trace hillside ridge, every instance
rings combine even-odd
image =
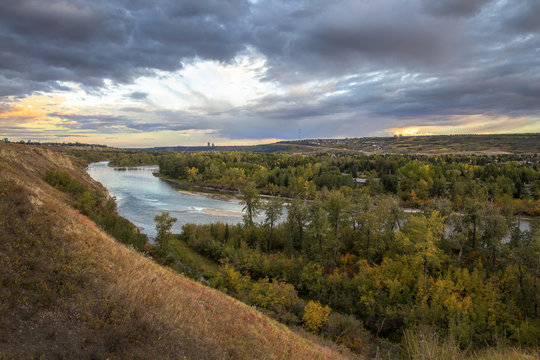
[[[100,187],[68,158],[46,149],[15,144],[0,144],[0,224],[4,230],[0,236],[0,265],[1,271],[0,304],[2,313],[7,314],[0,322],[0,358],[121,358],[234,359],[338,359],[346,358],[335,349],[317,344],[295,333],[252,308],[222,293],[190,280],[159,265],[135,250],[123,245],[105,233],[89,219],[70,206],[68,197],[47,185],[42,179],[48,168],[56,168],[95,188]]]

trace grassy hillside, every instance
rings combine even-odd
[[[333,348],[317,344],[293,332],[251,308],[221,293],[189,280],[157,264],[107,235],[91,221],[68,205],[69,197],[46,184],[42,179],[47,169],[54,168],[68,173],[79,181],[95,188],[100,187],[65,157],[44,149],[15,144],[0,144],[0,254],[0,359],[38,358],[67,358],[90,359],[96,358],[215,359],[340,359],[346,357]]]

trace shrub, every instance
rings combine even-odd
[[[363,324],[352,315],[345,315],[334,311],[329,317],[326,325],[323,330],[324,334],[329,336],[333,340],[344,345],[353,350],[360,353],[366,353],[369,349],[369,333],[363,326]]]
[[[319,302],[309,301],[305,307],[304,311],[303,322],[305,327],[313,332],[318,333],[321,329],[328,320],[331,310],[328,305],[323,307]]]
[[[296,291],[292,285],[274,279],[271,283],[267,277],[254,283],[249,294],[249,299],[253,304],[279,313],[279,312],[290,311],[298,301],[298,299]]]
[[[234,267],[226,263],[220,267],[218,274],[212,280],[212,286],[218,289],[226,292],[231,295],[240,296],[243,290],[247,289],[249,286],[249,277],[243,275],[238,271],[235,270]]]

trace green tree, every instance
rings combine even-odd
[[[325,258],[326,246],[326,242],[328,227],[328,218],[327,213],[324,208],[322,202],[319,200],[314,200],[311,204],[309,208],[309,214],[310,222],[308,226],[311,236],[318,246],[318,251],[314,252],[310,252],[310,256],[314,256],[317,255],[322,258]]]
[[[483,210],[481,220],[480,227],[482,234],[482,241],[485,250],[489,251],[489,256],[491,261],[491,265],[490,269],[493,274],[496,269],[498,253],[503,238],[508,232],[508,227],[505,219],[501,214],[499,209],[487,203]]]
[[[537,224],[540,220],[536,219],[531,223],[531,230],[523,231],[516,227],[513,232],[509,245],[510,249],[510,255],[513,262],[517,268],[517,274],[521,298],[517,301],[521,304],[525,319],[529,315],[531,304],[533,309],[535,319],[538,315],[538,301],[537,282],[538,272],[540,264],[540,234],[538,230]],[[527,278],[531,281],[527,284]]]
[[[254,226],[253,218],[257,216],[259,213],[261,206],[259,193],[254,182],[250,182],[242,188],[241,193],[241,204],[244,205],[242,210],[245,211],[244,219],[244,223],[248,226]]]
[[[334,190],[329,193],[324,201],[324,206],[328,214],[328,220],[333,230],[333,236],[332,249],[334,260],[337,262],[338,257],[341,244],[340,232],[341,228],[345,226],[348,219],[347,213],[350,207],[350,200],[344,196],[341,191]]]
[[[161,214],[154,217],[154,221],[156,222],[156,230],[157,234],[155,239],[155,243],[162,249],[165,250],[167,247],[172,235],[170,231],[173,225],[177,220],[176,218],[170,216],[168,212],[162,212]]]
[[[471,248],[475,250],[477,243],[477,236],[481,215],[482,205],[477,199],[473,198],[467,198],[464,202],[464,210],[463,208],[465,222],[473,229],[469,234],[471,242]]]
[[[272,245],[272,241],[274,228],[276,223],[280,218],[283,213],[283,200],[278,196],[272,198],[266,202],[263,207],[265,212],[266,217],[265,220],[265,224],[269,227],[268,242],[268,251],[271,251]]]
[[[360,241],[364,246],[356,246],[359,248],[364,247],[365,253],[369,256],[370,247],[376,232],[379,230],[382,225],[383,218],[376,213],[376,209],[372,198],[366,194],[363,194],[358,201],[354,204],[353,211],[354,228],[360,233]]]
[[[303,242],[304,238],[304,232],[306,225],[308,221],[308,211],[306,206],[304,202],[299,198],[295,198],[287,207],[288,212],[287,216],[287,220],[290,228],[297,234],[296,241],[296,246],[295,246],[298,250],[302,251],[304,246]]]

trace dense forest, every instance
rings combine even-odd
[[[540,210],[539,163],[536,155],[461,156],[378,155],[374,156],[325,155],[311,156],[276,154],[217,153],[193,154],[175,153],[159,157],[160,172],[167,177],[207,187],[240,191],[246,211],[244,225],[231,226],[223,224],[185,226],[181,238],[194,250],[206,257],[223,263],[217,274],[209,275],[213,285],[249,303],[265,308],[281,320],[291,324],[307,324],[306,314],[313,312],[318,321],[313,330],[357,350],[368,343],[391,348],[391,344],[420,329],[427,328],[466,349],[504,343],[537,347],[540,335],[538,278],[540,274],[540,224],[537,218],[530,221],[528,230],[520,226],[520,214],[538,215]],[[287,197],[287,217],[280,222],[284,200],[281,196]],[[261,224],[254,223],[254,216],[262,213],[266,220]],[[413,214],[404,213],[404,206],[422,209]],[[265,202],[260,199],[261,193],[275,196]]]
[[[281,198],[260,203],[253,188],[243,191],[244,204],[248,210],[243,225],[230,226],[226,224],[186,225],[180,238],[199,254],[222,263],[218,273],[209,274],[211,284],[247,302],[266,309],[280,320],[296,325],[306,323],[307,301],[319,304],[314,316],[320,320],[313,330],[355,349],[366,345],[366,338],[384,347],[402,340],[403,334],[425,328],[455,342],[463,349],[508,343],[535,347],[539,345],[540,331],[538,278],[540,274],[540,222],[536,219],[531,222],[529,230],[521,230],[516,217],[487,202],[470,204],[472,210],[464,214],[451,213],[447,208],[434,205],[420,213],[406,216],[395,198],[385,196],[373,198],[368,195],[352,198],[337,190],[321,192],[313,202],[296,199],[287,205],[288,215],[283,222],[275,224],[276,215],[280,215]],[[264,213],[266,221],[262,224],[255,224],[249,214]],[[167,242],[158,237],[157,248],[168,249]]]
[[[455,210],[467,208],[469,199],[489,202],[509,208],[518,213],[532,215],[540,215],[540,168],[538,155],[505,155],[489,156],[485,155],[439,156],[405,155],[362,155],[324,154],[312,156],[279,154],[228,153],[172,153],[157,157],[161,174],[169,178],[180,180],[188,184],[220,189],[239,190],[249,183],[254,183],[259,191],[264,194],[314,199],[320,190],[340,189],[344,193],[366,193],[372,196],[387,195],[397,195],[403,205],[416,208],[426,206],[434,202],[445,202]]]
[[[259,308],[288,325],[299,326],[344,345],[358,353],[390,357],[402,356],[425,335],[465,352],[489,346],[518,346],[533,349],[539,346],[540,328],[538,279],[540,275],[540,220],[534,217],[523,220],[523,214],[536,215],[540,213],[540,168],[537,155],[463,155],[459,156],[379,155],[372,156],[337,154],[303,155],[206,152],[202,153],[162,153],[150,155],[160,164],[160,175],[184,185],[234,191],[243,200],[244,224],[185,225],[181,234],[170,234],[171,224],[176,220],[165,213],[155,218],[158,234],[153,245],[146,244],[143,249],[158,261]],[[142,154],[121,154],[124,164],[141,163]],[[266,219],[261,223],[256,222],[257,214]]]

